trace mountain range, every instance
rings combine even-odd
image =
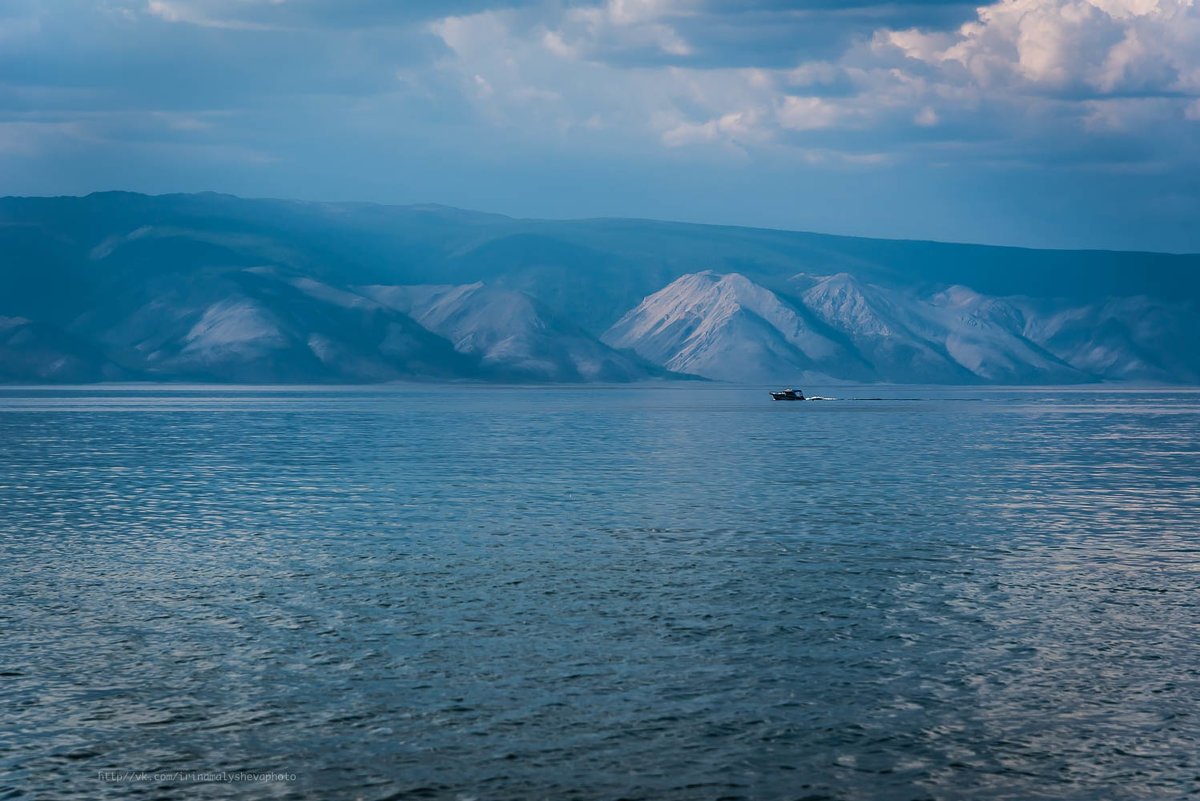
[[[250,200],[215,194],[151,196],[111,191],[77,198],[0,198],[0,382],[168,381],[366,383],[399,380],[538,382],[621,382],[684,377],[741,382],[841,382],[1053,384],[1104,381],[1193,384],[1200,380],[1200,255],[1038,250],[872,239],[638,220],[525,220],[440,207]]]

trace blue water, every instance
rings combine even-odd
[[[0,391],[0,798],[641,799],[1160,799],[1200,792],[1200,392],[818,389],[841,400],[774,404],[763,390],[692,386],[618,389],[407,388],[379,390],[120,389]]]

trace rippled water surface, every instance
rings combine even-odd
[[[763,390],[689,386],[610,389],[407,388],[380,390],[0,390],[0,798],[643,799],[1171,798],[1200,791],[1200,393],[1171,391],[825,390],[825,394],[885,398],[773,404]],[[270,782],[236,774],[284,773]]]

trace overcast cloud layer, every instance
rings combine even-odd
[[[312,0],[9,0],[0,6],[0,194],[57,194],[119,188],[156,192],[210,189],[247,195],[442,203],[529,216],[644,216],[873,235],[1037,245],[1200,251],[1200,7],[1187,0],[1007,0],[984,6],[954,2],[615,0],[599,2]]]

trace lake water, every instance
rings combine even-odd
[[[0,391],[0,798],[639,799],[1159,799],[1200,792],[1200,392],[1168,391],[821,389],[839,400],[775,404],[761,389],[683,386],[650,388],[118,389]]]

